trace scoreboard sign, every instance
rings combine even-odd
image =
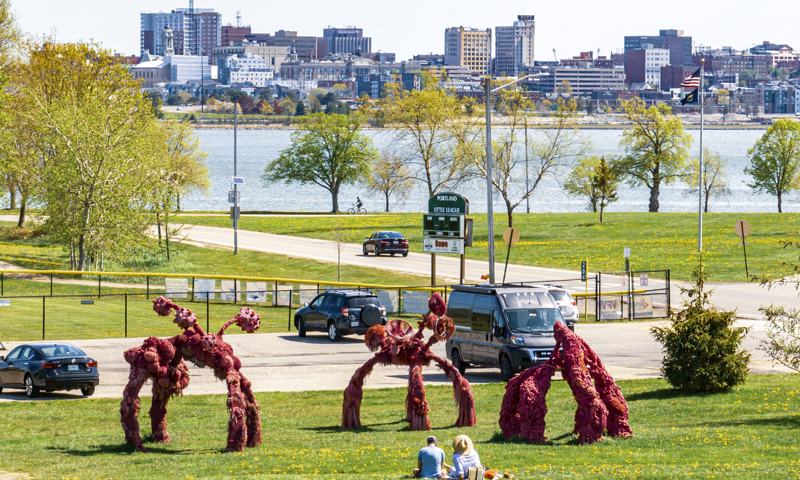
[[[465,238],[465,215],[449,215],[423,214],[423,235],[433,237],[444,237]]]
[[[432,196],[429,200],[429,204],[428,213],[435,214],[469,215],[469,202],[467,198],[459,194],[451,192],[444,192]]]

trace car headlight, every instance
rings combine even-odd
[[[524,339],[519,337],[511,336],[511,340],[513,344],[518,345],[524,345],[525,343]]]

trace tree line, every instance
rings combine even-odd
[[[371,194],[382,195],[388,213],[391,199],[405,200],[414,186],[421,187],[431,196],[444,190],[457,190],[474,179],[487,178],[485,122],[473,99],[459,100],[429,76],[424,76],[422,90],[408,91],[398,84],[388,84],[381,100],[373,107],[364,104],[348,115],[316,113],[307,116],[292,137],[292,145],[270,161],[262,178],[266,186],[278,182],[320,185],[330,193],[332,212],[339,211],[338,193],[342,184],[364,183]],[[513,225],[513,211],[531,198],[546,177],[557,178],[568,194],[586,198],[589,211],[600,212],[601,223],[605,207],[618,200],[618,188],[622,183],[649,189],[648,212],[659,212],[661,187],[684,182],[686,195],[696,195],[701,174],[705,212],[712,199],[730,194],[727,160],[705,147],[702,173],[698,159],[689,157],[692,139],[667,103],[648,107],[639,98],[622,102],[621,108],[630,126],[623,131],[619,155],[598,157],[575,123],[579,108],[577,100],[561,98],[549,105],[548,113],[535,113],[538,109],[521,89],[507,89],[492,98],[494,114],[506,117],[504,128],[493,131],[491,150],[493,159],[492,184],[505,203],[509,227]],[[785,118],[773,124],[748,152],[750,163],[744,171],[751,177],[750,188],[776,196],[780,213],[785,196],[800,187],[800,123]],[[371,124],[389,127],[394,131],[390,145],[379,152],[362,130]],[[529,128],[526,120],[532,115],[549,116],[547,125],[538,124],[536,140],[526,141]]]
[[[3,179],[2,186],[10,208],[19,207],[18,227],[25,227],[28,207],[37,207],[44,222],[42,227],[52,240],[68,249],[72,268],[77,270],[102,269],[104,262],[122,260],[148,245],[148,232],[154,224],[168,246],[170,215],[180,208],[180,197],[189,191],[208,187],[206,160],[189,126],[179,122],[158,120],[152,101],[140,91],[140,85],[112,53],[93,43],[59,43],[53,38],[24,38],[15,24],[8,0],[0,0],[1,58],[10,60],[2,67],[0,106],[2,129],[0,149],[0,173]]]

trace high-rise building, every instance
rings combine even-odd
[[[521,70],[521,66],[529,67],[534,65],[534,44],[535,24],[533,15],[517,15],[517,21],[513,22],[513,26],[501,26],[495,27],[495,54],[494,73],[500,75],[510,75],[517,76]]]
[[[651,45],[644,45],[645,48],[638,50],[633,50],[626,53],[625,62],[625,69],[626,79],[629,84],[638,84],[661,85],[661,67],[670,65],[670,51],[666,49],[656,48],[651,48]]]
[[[683,30],[666,29],[668,30],[660,30],[659,36],[624,36],[624,50],[626,54],[630,51],[646,49],[649,44],[650,48],[665,49],[670,50],[670,59],[669,64],[675,66],[692,65],[693,43],[692,37],[683,35]]]
[[[491,65],[492,29],[481,30],[475,28],[453,27],[445,30],[445,65],[461,65],[469,67],[471,71],[482,74],[489,74]]]
[[[371,37],[363,37],[363,29],[357,28],[353,26],[344,28],[338,28],[330,26],[323,30],[323,38],[327,40],[328,44],[328,54],[344,54],[353,53],[359,51],[368,53],[372,51]]]
[[[214,47],[221,45],[221,14],[216,12],[212,9],[197,8],[191,13],[188,8],[179,8],[167,13],[161,12],[140,14],[141,21],[140,28],[140,53],[149,52],[155,55],[164,55],[164,48],[161,37],[165,26],[169,26],[173,30],[174,40],[175,55],[204,55],[210,58]]]

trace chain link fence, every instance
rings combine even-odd
[[[176,335],[178,330],[169,317],[158,317],[152,309],[152,300],[161,294],[193,311],[206,331],[215,332],[243,306],[251,307],[261,315],[260,332],[274,333],[294,330],[293,315],[296,309],[309,303],[320,293],[334,289],[358,289],[372,292],[378,296],[389,316],[412,319],[427,312],[427,301],[431,291],[438,291],[447,299],[450,286],[430,286],[373,287],[358,285],[282,281],[267,279],[210,278],[172,275],[120,276],[93,273],[94,279],[86,281],[86,274],[0,272],[0,341],[67,340]],[[654,271],[601,272],[584,280],[579,278],[528,281],[514,284],[563,287],[575,297],[582,321],[624,320],[666,318],[670,312],[669,269]],[[230,328],[228,334],[241,333],[238,329]]]

